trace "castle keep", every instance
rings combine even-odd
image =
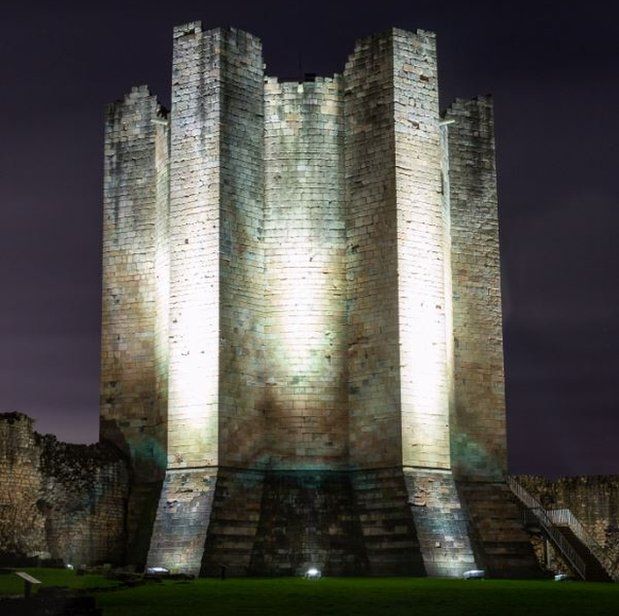
[[[507,468],[497,205],[492,106],[490,99],[459,100],[439,114],[435,34],[395,29],[358,41],[341,74],[286,83],[265,75],[260,40],[238,29],[203,30],[198,21],[174,29],[171,112],[166,112],[143,85],[108,108],[105,136],[101,438],[117,445],[131,460],[132,485],[127,522],[130,556],[135,562],[198,574],[218,571],[221,563],[238,574],[297,574],[314,565],[329,574],[405,574],[458,575],[474,566],[518,576],[534,564],[528,537],[516,522],[521,515],[502,479]]]

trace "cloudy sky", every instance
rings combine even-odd
[[[356,38],[393,26],[437,31],[442,107],[455,98],[490,93],[495,97],[502,248],[510,471],[550,474],[619,473],[619,318],[619,241],[619,154],[619,18],[607,2],[452,2],[332,1],[172,2],[167,10],[153,2],[10,2],[4,3],[0,26],[0,127],[0,411],[20,410],[36,417],[38,429],[71,441],[90,442],[98,438],[98,399],[103,108],[135,84],[147,83],[165,105],[169,104],[172,25],[200,18],[205,26],[234,25],[261,37],[269,73],[297,80],[305,71],[328,75],[341,70]]]

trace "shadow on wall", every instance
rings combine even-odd
[[[129,481],[126,520],[126,550],[124,561],[133,564],[140,570],[145,567],[167,462],[167,458],[160,427],[148,430],[143,427],[137,428],[130,441],[126,438],[127,430],[122,431],[116,421],[101,419],[102,442],[126,454],[131,462],[127,465]]]

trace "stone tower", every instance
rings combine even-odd
[[[402,574],[455,575],[476,566],[512,573],[533,563],[527,536],[512,529],[518,514],[501,480],[506,468],[505,416],[497,205],[492,108],[489,98],[455,102],[442,116],[439,112],[435,35],[396,29],[358,41],[341,74],[292,83],[265,76],[260,40],[237,29],[203,30],[199,21],[174,28],[171,113],[164,111],[145,87],[138,87],[109,108],[106,123],[105,164],[101,437],[118,445],[132,459],[133,483],[128,523],[130,560],[208,576],[223,563],[238,574],[297,574],[312,564],[331,574]]]

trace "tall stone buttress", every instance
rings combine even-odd
[[[534,561],[526,536],[517,527],[518,512],[502,481],[506,458],[499,253],[492,106],[488,97],[458,102],[439,114],[435,35],[396,29],[358,41],[341,75],[289,83],[265,76],[260,40],[235,28],[203,31],[199,21],[174,28],[172,107],[168,115],[144,87],[136,88],[108,112],[106,142],[101,436],[123,449],[132,461],[134,493],[128,532],[147,538],[128,557],[138,563],[209,576],[225,563],[235,574],[296,574],[313,564],[329,574],[384,574],[457,575],[478,565],[500,574],[526,570]]]

